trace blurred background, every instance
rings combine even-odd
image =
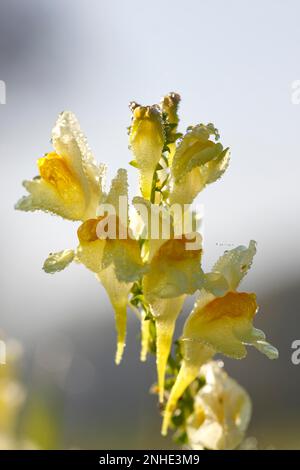
[[[225,359],[225,368],[251,393],[254,409],[249,435],[257,437],[260,447],[300,448],[300,367],[291,363],[292,341],[300,338],[299,283],[299,244],[300,106],[292,103],[292,83],[300,77],[299,56],[300,32],[299,25],[300,5],[297,0],[225,1],[182,0],[141,2],[137,0],[44,0],[0,0],[0,79],[6,82],[6,105],[0,105],[1,212],[1,252],[0,339],[15,337],[23,344],[23,356],[17,373],[27,392],[26,403],[18,420],[18,433],[44,448],[164,448],[174,446],[171,440],[160,437],[160,419],[155,397],[148,394],[155,379],[155,365],[151,358],[146,366],[139,363],[138,325],[134,315],[130,315],[126,352],[121,366],[114,366],[115,336],[113,314],[105,293],[89,271],[76,265],[52,277],[40,269],[48,253],[76,246],[76,224],[41,213],[14,212],[13,205],[24,193],[20,183],[36,174],[35,160],[51,149],[50,134],[58,113],[67,108],[75,112],[98,160],[109,164],[109,179],[121,165],[129,170],[131,184],[137,187],[136,172],[126,163],[132,159],[128,148],[126,127],[130,124],[129,100],[152,104],[169,91],[181,92],[181,129],[200,122],[213,122],[220,131],[222,142],[232,148],[232,164],[222,180],[206,189],[198,200],[205,208],[205,244],[204,267],[208,270],[220,253],[234,245],[245,244],[252,238],[258,241],[258,252],[252,270],[243,284],[243,289],[257,292],[261,308],[255,325],[267,332],[268,340],[279,348],[280,358],[272,363],[252,348],[243,362]],[[185,315],[192,305],[186,304]]]

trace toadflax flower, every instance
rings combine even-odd
[[[223,277],[228,286],[225,294],[219,297],[203,289],[200,294],[190,315],[184,324],[182,340],[183,358],[180,370],[170,394],[165,410],[162,431],[165,436],[172,414],[176,407],[177,402],[185,390],[197,376],[200,367],[218,352],[236,359],[243,359],[247,354],[245,345],[252,345],[271,359],[278,358],[278,352],[275,348],[265,341],[265,336],[263,332],[253,327],[252,323],[258,308],[255,294],[235,291],[251,264],[255,251],[255,242],[251,241],[248,248],[242,246],[227,252],[219,259],[214,268],[214,272],[217,277]]]
[[[150,226],[153,227],[153,219],[156,219],[157,225],[161,224],[161,229],[156,237],[149,238],[146,257],[148,268],[143,277],[142,286],[145,299],[155,319],[156,331],[156,355],[159,396],[160,402],[163,402],[166,365],[171,349],[176,320],[180,313],[187,294],[192,294],[203,286],[204,276],[201,266],[202,247],[200,234],[175,234],[171,216],[166,210],[137,197],[133,201],[137,210],[149,214],[142,210],[143,204],[149,211]],[[189,251],[187,244],[198,238],[197,246]],[[169,237],[164,233],[168,227]]]
[[[116,364],[120,363],[124,351],[126,334],[126,312],[129,293],[134,282],[143,274],[145,267],[141,258],[138,241],[129,233],[128,205],[128,187],[126,170],[120,169],[112,181],[110,190],[107,195],[102,197],[102,204],[103,208],[113,209],[113,213],[106,213],[84,221],[77,230],[79,243],[77,250],[65,250],[59,253],[51,254],[44,264],[44,269],[50,273],[62,270],[74,259],[95,273],[97,278],[104,287],[107,292],[115,312],[117,335],[117,341]],[[125,216],[119,212],[119,200],[123,197],[125,201]],[[107,227],[112,229],[110,234]]]
[[[191,204],[195,198],[204,187],[220,178],[225,171],[229,163],[230,152],[228,148],[224,149],[220,143],[210,139],[219,139],[218,132],[212,124],[205,125],[201,124],[189,128],[177,147],[173,159],[171,169],[170,194],[169,196],[170,204],[178,203],[183,204]]]
[[[120,363],[122,357],[125,344],[126,330],[126,310],[128,301],[128,297],[134,281],[138,279],[144,273],[145,269],[140,253],[138,241],[134,239],[130,233],[128,217],[125,221],[127,228],[122,225],[122,215],[116,211],[115,215],[102,216],[87,220],[79,227],[78,232],[79,246],[77,250],[77,260],[93,271],[106,290],[115,311],[117,334],[117,341],[116,364]],[[105,203],[117,208],[119,204],[119,199],[122,195],[127,200],[127,175],[126,170],[119,170],[117,177],[113,180],[110,191],[105,199]],[[104,239],[98,231],[100,223],[110,224],[117,229],[113,237],[107,236]]]
[[[44,157],[38,159],[37,164],[40,175],[31,180],[23,183],[29,194],[21,199],[16,205],[17,209],[25,211],[41,210],[55,214],[71,220],[84,220],[95,215],[97,207],[101,201],[102,193],[102,182],[104,175],[105,165],[97,165],[87,143],[74,114],[70,112],[62,112],[58,118],[52,132],[52,140],[54,152],[47,153]]]
[[[213,450],[230,450],[235,449],[240,445],[244,438],[251,416],[251,401],[246,391],[234,380],[227,375],[218,362],[212,361],[202,366],[200,370],[199,375],[205,379],[205,384],[197,393],[194,399],[194,411],[189,417],[187,423],[187,433],[189,445],[194,450],[208,449]]]

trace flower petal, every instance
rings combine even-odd
[[[184,358],[179,372],[174,385],[173,385],[164,413],[161,435],[166,435],[174,411],[175,411],[178,401],[186,389],[194,380],[198,375],[200,366],[204,364],[213,357],[215,351],[210,347],[196,342],[188,341],[183,342],[184,352]]]
[[[125,240],[119,239],[113,240],[107,239],[106,242],[103,254],[102,267],[104,269],[112,263],[113,263],[117,277],[120,282],[132,282],[139,279],[147,270],[147,266],[143,264],[141,257],[139,244],[138,241],[129,238]]]
[[[218,139],[217,130],[211,125],[205,126],[201,124],[192,128],[187,132],[178,146],[174,156],[171,172],[172,174],[170,199],[170,203],[190,204],[197,195],[206,185],[211,183],[221,177],[228,165],[229,159],[229,149],[223,150],[222,145],[209,139],[211,135]]]
[[[140,361],[145,362],[147,358],[149,344],[150,336],[150,323],[149,319],[146,319],[146,315],[145,312],[142,312],[141,317],[141,344]]]
[[[102,207],[104,215],[86,221],[78,228],[78,236],[80,243],[78,250],[78,259],[90,269],[97,273],[113,264],[117,278],[121,282],[131,282],[140,278],[147,268],[144,264],[141,257],[139,242],[131,237],[131,233],[129,228],[127,191],[128,189],[126,170],[120,169],[116,177],[113,179],[110,190],[107,196],[104,200],[104,205],[99,205],[99,211]],[[107,214],[108,204],[113,210],[113,214]],[[124,199],[120,203],[120,197]]]
[[[164,393],[165,374],[168,358],[171,350],[176,321],[181,311],[186,296],[182,294],[182,296],[170,299],[158,299],[154,300],[150,303],[151,311],[155,319],[156,329],[156,359],[158,379],[159,399],[163,403]]]
[[[256,296],[253,294],[233,292],[228,292],[225,296],[215,298],[213,295],[205,293],[200,297],[184,326],[183,335],[183,340],[196,341],[208,345],[218,352],[237,359],[245,358],[246,352],[245,346],[248,342],[253,330],[252,322],[257,310]]]
[[[222,276],[226,281],[228,285],[228,290],[235,290],[238,286],[243,278],[247,273],[252,265],[253,259],[256,253],[256,241],[251,240],[248,247],[243,246],[239,246],[231,250],[225,252],[219,259],[214,266],[212,271],[215,275],[218,274]]]
[[[58,193],[55,186],[49,183],[40,177],[36,177],[31,181],[24,181],[23,185],[30,195],[22,197],[15,206],[15,209],[25,211],[32,211],[41,210],[55,214],[70,220],[80,220],[84,212],[85,204],[84,198],[80,187],[75,183],[70,191],[64,193],[63,197]]]
[[[202,287],[203,281],[203,273],[201,267],[201,256],[202,252],[201,248],[194,250],[188,250],[186,246],[188,242],[184,235],[182,238],[168,240],[163,243],[153,257],[149,265],[149,271],[144,275],[142,283],[144,296],[149,305],[156,320],[157,342],[157,362],[159,393],[160,401],[163,402],[164,390],[164,382],[166,366],[172,343],[176,320],[181,310],[186,294],[191,294]]]
[[[79,241],[79,245],[77,249],[77,257],[78,261],[85,265],[89,269],[95,273],[99,273],[102,269],[102,265],[103,255],[105,247],[106,241],[98,238],[97,233],[97,226],[101,218],[96,218],[94,219],[90,219],[84,222],[79,228],[77,232]]]
[[[193,294],[196,290],[201,288],[203,284],[203,273],[201,267],[201,259],[202,249],[199,248],[191,250],[187,249],[189,241],[184,235],[182,238],[167,240],[159,249],[153,258],[150,264],[148,273],[146,273],[143,279],[143,287],[145,295],[151,303],[151,298],[172,298],[180,296],[184,294]]]
[[[142,238],[145,239],[143,247],[144,255],[145,259],[150,262],[159,249],[173,234],[173,225],[172,216],[168,210],[165,207],[153,204],[141,197],[134,197],[133,204],[139,216],[143,222]]]
[[[126,336],[127,310],[127,306],[128,298],[132,285],[128,283],[119,282],[114,271],[113,266],[111,266],[97,274],[97,277],[100,281],[106,290],[115,312],[115,316],[117,335],[117,348],[115,360],[116,364],[120,363],[122,358],[125,346]]]
[[[52,140],[55,151],[63,158],[79,180],[85,196],[86,204],[86,209],[84,219],[95,216],[97,207],[103,196],[102,186],[102,182],[106,168],[104,164],[98,165],[96,162],[87,142],[86,138],[82,132],[78,120],[72,112],[66,111],[60,114],[52,132]]]
[[[115,213],[120,220],[127,229],[128,211],[128,180],[127,171],[121,168],[117,170],[117,174],[112,180],[109,192],[104,201],[106,205],[109,204],[115,209]]]
[[[199,375],[205,379],[205,384],[198,392],[195,397],[194,404],[194,411],[188,419],[187,428],[189,443],[192,449],[205,448],[215,450],[228,450],[235,449],[242,442],[251,417],[251,401],[247,393],[236,381],[229,377],[215,361],[213,361],[201,367]],[[200,414],[200,421],[198,418]]]

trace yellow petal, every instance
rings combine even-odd
[[[156,299],[150,304],[152,313],[155,318],[156,330],[156,359],[158,379],[159,398],[160,402],[163,402],[164,396],[164,391],[165,375],[168,358],[171,351],[173,335],[174,333],[176,321],[181,311],[186,296],[184,295],[179,297],[170,299]]]
[[[218,352],[237,359],[245,358],[246,352],[245,344],[256,344],[254,339],[256,331],[252,326],[252,322],[257,310],[256,298],[254,294],[232,292],[228,292],[225,296],[215,298],[214,296],[203,291],[192,312],[186,321],[184,326],[182,339],[183,343],[183,360],[181,368],[175,383],[172,389],[166,408],[163,426],[163,433],[166,433],[170,419],[176,407],[177,402],[185,390],[196,377],[200,366],[204,363],[203,357],[210,354],[212,356]]]
[[[213,273],[219,273],[227,282],[229,290],[236,290],[236,289],[245,275],[246,275],[252,265],[253,259],[256,253],[256,241],[251,240],[248,247],[243,246],[239,246],[231,250],[226,251],[219,259],[216,263],[213,268]]]
[[[144,311],[142,314],[141,321],[141,346],[140,361],[145,362],[147,358],[149,344],[150,336],[150,321],[145,319],[146,315]]]
[[[140,185],[142,194],[146,199],[150,199],[153,176],[157,165],[161,157],[164,144],[164,134],[161,114],[155,106],[149,106],[145,107],[139,106],[134,109],[132,122],[129,139],[131,148],[136,160],[140,175]]]
[[[200,367],[214,356],[214,350],[208,346],[196,342],[188,341],[184,341],[183,345],[184,353],[184,358],[179,372],[170,394],[164,413],[162,428],[162,435],[166,435],[173,414],[176,408],[178,400],[180,399],[186,389],[195,379],[198,375]]]
[[[77,177],[79,181],[85,196],[86,205],[85,212],[81,220],[84,220],[89,218],[95,216],[97,207],[103,196],[102,183],[106,167],[102,164],[98,165],[88,145],[87,140],[82,132],[78,120],[72,112],[66,111],[60,114],[54,127],[52,133],[52,141],[56,153],[62,157],[68,166]]]
[[[147,272],[143,279],[143,287],[145,295],[151,300],[150,297],[159,298],[168,298],[177,297],[184,294],[193,294],[196,290],[201,288],[203,283],[203,273],[200,265],[202,250],[201,248],[191,250],[187,249],[189,241],[184,235],[182,238],[167,240],[159,249],[151,261],[148,274]]]
[[[117,277],[120,281],[127,282],[131,282],[139,279],[147,270],[147,266],[144,265],[141,257],[139,244],[138,241],[129,238],[124,240],[120,239],[112,240],[108,239],[106,242],[103,257],[103,269],[113,263]]]
[[[119,169],[117,175],[112,181],[109,193],[105,199],[103,204],[99,205],[99,210],[102,215],[96,219],[102,224],[102,235],[99,230],[99,225],[91,230],[97,233],[98,237],[105,239],[105,247],[103,252],[102,265],[103,270],[112,263],[114,264],[116,275],[119,281],[130,282],[136,280],[144,273],[145,269],[141,256],[139,242],[133,238],[129,227],[128,204],[128,189],[127,172],[123,169]]]
[[[102,219],[101,217],[93,219],[90,219],[84,222],[79,228],[77,233],[80,244],[77,250],[77,257],[78,261],[85,265],[89,269],[95,273],[97,273],[102,269],[102,265],[103,255],[105,247],[106,241],[98,238],[97,233],[97,225]]]
[[[173,180],[170,196],[170,203],[172,204],[176,203],[187,204],[191,204],[197,195],[205,188],[207,184],[210,184],[218,180],[226,170],[229,164],[230,154],[229,149],[225,149],[214,158],[206,163],[192,168],[188,173],[184,174],[180,180]]]
[[[115,312],[115,316],[117,336],[117,348],[115,360],[116,364],[120,363],[122,358],[125,346],[126,336],[127,310],[127,305],[129,293],[133,284],[127,283],[119,282],[115,274],[113,266],[110,266],[97,274],[97,276],[107,292]]]
[[[183,338],[189,340],[197,341],[210,346],[216,351],[237,359],[245,358],[246,352],[245,344],[249,342],[253,329],[252,322],[257,310],[256,296],[253,294],[233,292],[228,292],[225,296],[215,298],[213,295],[205,293],[200,297],[185,324],[183,332]]]
[[[66,204],[72,204],[76,205],[85,204],[84,193],[79,181],[76,175],[61,156],[53,152],[48,154],[44,157],[39,159],[37,163],[41,178],[52,187]]]
[[[160,248],[154,256],[149,266],[149,271],[143,276],[143,290],[146,301],[147,301],[156,320],[157,342],[157,356],[156,354],[158,377],[159,393],[160,401],[163,401],[164,391],[164,384],[166,365],[170,353],[176,320],[181,310],[185,298],[185,294],[191,294],[202,286],[203,276],[200,264],[201,254],[202,250],[187,250],[186,247],[187,240],[183,237],[180,239],[172,239],[165,242]]]
[[[133,197],[133,204],[143,223],[142,237],[146,240],[143,246],[144,254],[144,258],[149,262],[150,262],[159,249],[173,234],[172,214],[165,207],[154,204],[141,197]]]
[[[99,238],[99,223],[103,224],[102,227],[112,218],[105,216],[101,216],[94,219],[90,219],[84,222],[78,229],[78,236],[80,244],[77,250],[77,259],[89,269],[97,273],[113,264],[116,276],[120,282],[131,282],[140,278],[147,268],[142,262],[138,241],[130,238],[124,239]],[[120,222],[118,217],[112,217],[113,226],[116,228],[116,236],[117,238],[120,230]]]
[[[218,136],[216,129],[211,125],[205,126],[201,124],[192,128],[187,132],[178,146],[175,153],[171,170],[172,176],[171,182],[170,203],[190,204],[197,195],[206,185],[215,181],[222,176],[228,165],[229,161],[229,153],[228,149],[223,150],[222,145],[208,139],[212,135],[217,138]]]
[[[201,192],[205,185],[199,168],[195,168],[190,172],[181,178],[180,182],[173,179],[171,181],[171,191],[169,196],[169,200],[171,205],[176,204],[191,204],[198,194]]]
[[[202,165],[204,165],[217,156],[222,152],[223,148],[221,144],[212,142],[206,138],[202,138],[202,133],[196,133],[192,131],[186,134],[177,149],[172,168],[172,174],[176,180],[180,180],[185,174],[189,173],[192,169]]]
[[[208,149],[190,161],[190,164],[186,166],[185,174],[174,185],[174,193],[176,188],[179,190],[183,186],[187,186],[191,184],[191,188],[189,188],[188,194],[192,194],[193,199],[205,188],[207,184],[210,184],[216,181],[221,177],[228,167],[230,159],[230,150],[227,148],[221,151],[222,147],[220,144],[215,144],[215,148]],[[185,203],[188,204],[192,201],[188,201],[186,196]]]
[[[128,181],[127,170],[120,168],[122,169],[118,169],[117,174],[112,180],[109,192],[105,199],[105,204],[109,204],[113,207],[115,211],[115,215],[120,219],[121,223],[127,227],[128,215]]]
[[[194,411],[189,417],[187,423],[187,432],[190,445],[192,449],[204,448],[214,450],[231,450],[237,448],[244,438],[251,416],[251,401],[246,391],[234,380],[229,377],[215,361],[211,361],[201,367],[199,375],[205,379],[205,385],[199,390],[194,398]]]
[[[85,202],[80,188],[74,183],[70,191],[64,193],[63,198],[58,192],[53,184],[51,184],[40,177],[38,177],[30,181],[24,181],[23,185],[29,194],[20,199],[15,206],[16,209],[24,211],[32,211],[41,210],[55,214],[70,220],[80,220],[84,212]]]

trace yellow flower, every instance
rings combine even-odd
[[[43,268],[48,273],[54,273],[62,270],[74,260],[82,264],[95,273],[97,278],[102,284],[107,292],[115,312],[117,335],[117,341],[116,364],[120,363],[124,351],[126,334],[126,313],[129,294],[134,281],[138,279],[145,272],[145,267],[141,258],[139,245],[137,240],[133,239],[129,228],[128,211],[128,187],[126,170],[120,169],[112,181],[110,190],[107,195],[102,196],[103,209],[110,207],[115,210],[113,214],[108,213],[85,220],[80,226],[77,231],[79,243],[76,253],[72,250],[65,250],[49,255],[44,264]],[[119,203],[121,197],[125,198],[126,206],[120,208]],[[108,227],[113,229],[112,234],[105,229]],[[122,214],[122,208],[125,209],[126,214]]]
[[[187,423],[187,431],[189,446],[194,450],[208,449],[215,450],[230,450],[235,449],[240,445],[243,440],[250,421],[252,408],[250,399],[246,391],[234,380],[227,375],[217,362],[212,361],[201,367],[199,375],[205,379],[205,384],[199,391],[195,397],[194,402],[194,410]]]
[[[39,175],[30,181],[22,183],[30,194],[22,198],[16,205],[17,209],[25,211],[41,210],[55,214],[71,220],[85,220],[95,215],[97,207],[101,201],[102,195],[102,181],[104,173],[104,166],[96,164],[75,116],[70,112],[64,112],[59,116],[52,133],[52,140],[54,151],[37,160]]]
[[[164,132],[161,114],[157,106],[147,106],[145,107],[136,105],[133,110],[133,118],[130,130],[129,140],[131,149],[134,155],[140,175],[140,186],[143,197],[147,199],[150,199],[152,187],[152,182],[155,170],[161,157],[164,146]]]
[[[85,221],[78,229],[79,246],[77,250],[76,259],[96,274],[98,279],[102,284],[106,290],[115,311],[117,335],[117,342],[116,363],[119,364],[121,360],[125,346],[126,330],[126,313],[129,293],[134,281],[138,279],[144,272],[145,268],[142,261],[138,241],[132,238],[128,227],[123,227],[121,220],[121,215],[116,211],[115,215],[102,216]],[[125,170],[119,170],[117,176],[112,182],[111,189],[105,200],[105,204],[109,204],[116,209],[119,206],[119,196],[127,196],[127,174]],[[117,229],[114,238],[109,237],[103,238],[99,237],[98,228],[100,222],[110,224]],[[120,238],[121,231],[126,238]]]
[[[184,234],[175,236],[173,224],[171,226],[168,240],[165,237],[165,225],[172,224],[171,215],[160,209],[161,218],[156,217],[156,221],[161,224],[157,239],[150,236],[148,243],[148,253],[144,254],[150,266],[143,277],[142,284],[144,296],[155,319],[156,329],[156,357],[158,378],[159,396],[161,402],[163,402],[165,374],[167,362],[170,353],[176,320],[180,313],[187,294],[192,294],[203,286],[204,278],[201,263],[202,247],[198,245],[191,250],[187,249],[189,244],[200,234]],[[135,198],[134,203],[140,209],[143,204],[150,211],[149,218],[151,227],[151,218],[155,217],[159,207],[139,198]]]
[[[154,256],[149,267],[149,272],[144,275],[142,284],[145,298],[149,304],[153,315],[155,319],[156,329],[156,356],[158,379],[159,394],[160,402],[162,402],[164,397],[164,388],[165,374],[167,362],[171,349],[174,331],[177,318],[181,311],[186,295],[194,293],[203,284],[203,275],[200,264],[202,249],[188,251],[185,248],[186,240],[183,236],[182,239],[171,239],[165,242]]]
[[[197,376],[200,367],[218,352],[236,359],[243,359],[247,354],[245,345],[252,345],[271,359],[278,358],[278,352],[275,348],[265,341],[265,336],[263,332],[253,327],[252,323],[258,308],[255,294],[237,292],[236,288],[251,264],[255,251],[255,243],[251,242],[248,248],[239,247],[226,253],[215,265],[219,270],[215,272],[216,276],[223,277],[227,283],[227,292],[220,297],[206,291],[202,290],[193,310],[185,323],[182,338],[183,358],[180,370],[170,394],[164,415],[162,433],[166,435],[171,417],[176,407],[177,402],[187,388]]]
[[[226,169],[229,163],[229,149],[223,149],[222,145],[209,139],[212,135],[216,140],[219,137],[217,131],[212,124],[206,125],[201,124],[196,126],[189,128],[176,149],[171,169],[171,189],[169,198],[170,204],[178,203],[183,204],[190,204],[198,194],[204,187],[220,178]]]
[[[180,96],[171,92],[163,98],[160,105],[144,106],[132,103],[131,108],[133,114],[129,134],[129,143],[135,159],[130,163],[138,169],[141,195],[132,201],[136,211],[135,223],[128,217],[128,187],[126,170],[119,169],[107,194],[103,190],[104,166],[96,164],[74,115],[67,111],[60,115],[52,132],[53,151],[38,159],[39,176],[23,183],[29,194],[16,203],[17,209],[27,211],[44,210],[81,223],[77,232],[79,243],[77,249],[51,253],[42,267],[48,274],[61,271],[74,261],[83,264],[94,273],[107,292],[114,309],[117,334],[116,364],[121,361],[125,345],[128,301],[141,319],[141,361],[146,359],[148,346],[152,343],[156,331],[156,356],[159,400],[164,400],[165,375],[176,323],[186,297],[198,291],[198,296],[192,311],[185,322],[181,339],[181,355],[177,355],[172,370],[179,371],[169,396],[164,415],[162,434],[166,434],[173,413],[181,396],[199,374],[199,369],[218,352],[238,360],[246,356],[246,345],[252,345],[271,359],[278,357],[278,351],[266,341],[264,333],[253,326],[253,320],[258,309],[255,294],[236,291],[251,265],[257,247],[252,240],[247,248],[242,246],[223,254],[209,273],[204,275],[201,267],[202,241],[197,231],[197,217],[190,212],[190,205],[198,194],[209,184],[219,179],[229,165],[229,149],[220,145],[218,132],[212,124],[189,127],[184,135],[177,132]],[[251,404],[244,391],[211,363],[201,370],[206,375],[207,385],[197,394],[194,412],[189,421],[188,433],[193,447],[234,448],[240,443],[249,420]]]

